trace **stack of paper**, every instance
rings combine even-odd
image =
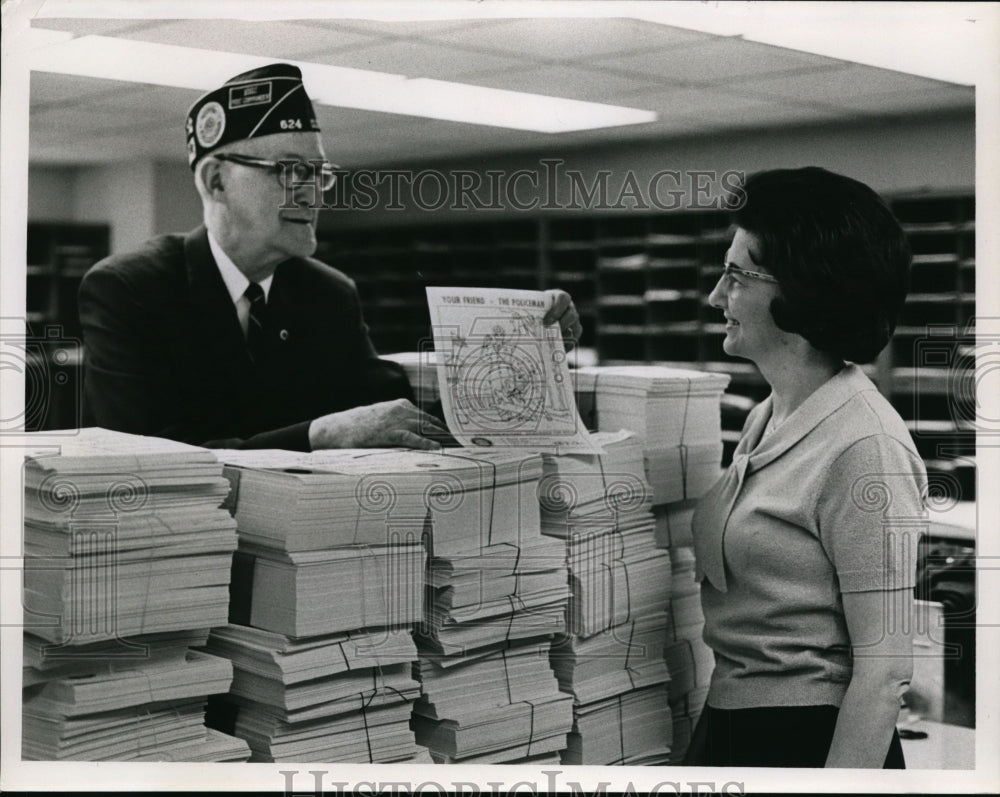
[[[694,553],[690,547],[674,547],[669,550],[673,567],[673,575],[668,627],[664,655],[670,675],[670,702],[674,725],[675,745],[673,756],[676,762],[682,760],[691,732],[703,706],[714,666],[714,655],[702,638],[704,620],[700,600],[700,588],[694,577]]]
[[[539,538],[541,530],[536,486],[542,474],[542,461],[538,455],[514,449],[446,449],[420,460],[422,468],[432,476],[425,490],[431,518],[432,532],[425,541],[431,556],[471,553],[502,544],[518,547],[534,544]]]
[[[672,721],[666,690],[661,684],[621,693],[614,697],[577,707],[575,729],[569,737],[567,749],[562,759],[562,764],[627,765],[664,765],[670,762],[672,739]]]
[[[229,504],[237,521],[240,545],[234,559],[230,625],[213,630],[208,649],[233,661],[234,677],[229,696],[210,708],[210,724],[248,741],[255,761],[332,761],[372,763],[413,760],[419,751],[409,726],[410,709],[420,690],[410,671],[416,655],[411,626],[423,619],[425,545],[431,522],[430,506],[440,490],[435,483],[461,484],[479,476],[479,467],[433,455],[392,449],[364,449],[301,453],[271,450],[219,452],[234,490]]]
[[[585,637],[607,630],[626,622],[652,614],[661,614],[670,599],[670,560],[667,551],[656,548],[651,523],[645,525],[611,531],[580,534],[568,540],[568,558],[573,596],[567,629],[572,633]]]
[[[518,761],[565,749],[567,732],[572,724],[572,697],[560,693],[549,663],[550,639],[544,638],[491,647],[463,657],[422,656],[417,669],[424,693],[414,708],[413,725],[418,743],[427,745],[437,760],[462,763],[496,763]]]
[[[379,690],[412,688],[409,669],[416,658],[416,650],[409,627],[374,629],[298,639],[249,627],[232,624],[213,630],[207,650],[232,661],[234,673],[230,694],[248,703],[258,703],[286,721],[294,717],[342,713],[342,708],[358,698],[367,699]]]
[[[574,729],[561,763],[603,764],[620,763],[657,763],[666,759],[671,745],[667,684],[669,677],[662,651],[668,618],[664,611],[670,596],[671,570],[668,552],[657,548],[649,488],[643,471],[642,452],[636,437],[624,431],[592,435],[605,451],[599,455],[546,456],[541,505],[544,532],[565,540],[573,594],[568,615],[568,633],[553,650],[551,659],[562,690],[574,696]]]
[[[404,690],[385,686],[373,696],[364,697],[358,696],[341,713],[286,721],[274,713],[255,707],[239,707],[234,733],[248,742],[253,753],[252,761],[286,761],[372,763],[385,763],[412,759],[417,752],[409,725],[412,701],[419,695],[419,685],[413,680]]]
[[[27,631],[23,637],[23,655],[22,686],[26,687],[56,679],[70,677],[86,678],[97,672],[110,671],[114,668],[170,659],[183,660],[191,647],[203,647],[209,636],[208,628],[137,636],[126,639],[113,639],[81,645],[53,645]]]
[[[605,432],[628,428],[639,438],[644,449],[646,475],[653,488],[653,503],[660,504],[700,497],[718,477],[722,451],[720,401],[730,377],[721,374],[675,369],[650,365],[609,367],[585,367],[573,371],[578,404],[593,407],[595,428]]]
[[[663,641],[668,619],[663,612],[654,612],[585,638],[574,635],[564,636],[553,644],[550,660],[562,691],[573,695],[580,704],[593,703],[643,687],[667,683],[669,676],[663,654]]]
[[[308,637],[357,629],[411,624],[421,619],[425,549],[418,543],[386,546],[352,546],[297,553],[283,553],[266,548],[242,544],[234,558],[231,621],[293,637]]]
[[[569,594],[564,546],[540,535],[519,546],[508,544],[486,547],[477,552],[433,557],[427,574],[428,594],[425,622],[420,630],[422,648],[429,652],[453,655],[503,642],[562,632],[565,626],[565,610]]]
[[[225,622],[231,554],[236,546],[235,524],[221,505],[229,490],[220,465],[211,451],[175,442],[90,428],[53,435],[38,435],[39,446],[26,456],[24,471],[24,588],[25,628],[47,641],[77,645],[105,639],[212,626]]]
[[[692,738],[695,726],[706,702],[709,686],[697,687],[679,700],[671,700],[670,704],[673,721],[673,742],[669,764],[678,765],[682,764]]]
[[[563,538],[652,523],[650,512],[652,492],[644,474],[642,448],[637,437],[626,429],[613,433],[601,432],[592,435],[592,440],[604,450],[601,454],[544,455],[544,474],[539,484],[538,499],[540,506],[543,534]]]
[[[227,691],[233,672],[228,661],[203,653],[188,650],[184,656],[166,656],[132,665],[110,666],[104,671],[52,679],[24,689],[22,724],[24,758],[39,760],[246,760],[250,752],[237,740],[209,733],[204,725],[204,706],[207,695]]]
[[[414,710],[413,726],[419,743],[426,745],[436,761],[467,763],[555,762],[572,725],[572,699],[560,692],[547,658],[551,636],[564,631],[569,589],[563,544],[542,536],[537,495],[543,465],[539,456],[522,452],[464,450],[441,455],[466,459],[487,468],[472,506],[480,506],[478,514],[450,510],[445,492],[431,506],[430,558],[425,617],[418,633],[420,661],[416,671],[424,693]],[[471,536],[460,531],[471,522],[480,532]]]
[[[427,490],[430,479],[416,452],[376,449],[320,451],[307,454],[275,450],[219,451],[233,488],[229,504],[237,521],[240,548],[235,557],[230,617],[234,622],[292,637],[310,637],[352,630],[410,624],[421,619],[425,555],[422,542],[428,527]]]
[[[693,545],[692,530],[692,521],[697,500],[687,500],[653,506],[657,547],[670,548]]]
[[[503,543],[464,553],[439,555],[431,558],[426,582],[435,595],[441,590],[447,590],[447,595],[442,597],[449,607],[454,618],[460,618],[463,610],[511,596],[526,596],[558,588],[565,594],[566,580],[566,563],[565,546],[559,541],[539,535],[533,539],[525,539],[521,545]]]
[[[520,537],[538,534],[537,500],[532,490],[542,470],[538,456],[510,450],[472,451],[449,449],[438,452],[392,449],[349,449],[304,453],[269,450],[218,452],[233,486],[231,501],[242,541],[290,553],[356,545],[392,545],[423,540],[435,548],[429,553],[466,551],[501,543],[519,544]],[[433,536],[426,527],[428,521],[436,527]]]
[[[417,652],[408,626],[339,633],[300,639],[232,624],[213,630],[207,649],[232,661],[234,671],[233,684],[226,702],[215,707],[212,723],[223,726],[249,742],[253,761],[290,761],[294,760],[378,763],[410,759],[418,752],[409,725],[410,706],[419,694],[419,685],[412,679],[411,668]]]
[[[413,470],[404,453],[384,449],[363,450],[340,450],[305,453],[276,450],[218,451],[220,457],[226,464],[225,474],[233,485],[229,503],[236,519],[241,542],[292,553],[362,545],[384,546],[399,542],[420,542],[428,512],[423,492],[427,479],[423,470]],[[384,472],[378,470],[379,462],[396,466]]]
[[[250,752],[243,741],[209,731],[204,725],[206,697],[228,689],[233,673],[228,662],[191,650],[206,643],[209,627],[226,621],[231,563],[237,540],[234,521],[221,505],[229,490],[221,465],[211,451],[171,441],[88,428],[33,436],[37,445],[26,455],[24,471],[24,563],[23,756],[32,759],[200,761],[246,760]]]

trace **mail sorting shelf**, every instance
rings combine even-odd
[[[27,230],[26,291],[24,355],[25,381],[25,410],[21,420],[26,431],[50,430],[75,427],[80,424],[81,396],[82,341],[77,305],[77,294],[81,278],[90,267],[109,253],[110,227],[106,224],[62,222],[29,222]]]

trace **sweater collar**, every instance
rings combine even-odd
[[[799,443],[817,426],[860,392],[878,390],[858,365],[847,364],[844,368],[813,392],[775,429],[768,435],[764,434],[773,412],[773,397],[769,395],[750,417],[748,425],[733,456],[747,456],[752,470],[760,469]]]

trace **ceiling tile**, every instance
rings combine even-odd
[[[534,19],[498,20],[476,28],[439,34],[432,37],[437,41],[468,48],[532,57],[549,62],[579,60],[589,62],[594,58],[616,54],[669,48],[709,40],[707,35],[683,29],[635,20],[615,18],[579,19],[550,18]]]
[[[490,24],[493,20],[471,19],[387,21],[354,19],[339,19],[335,20],[309,20],[314,27],[337,29],[344,29],[380,37],[401,38],[416,36],[431,36],[452,31],[470,29]]]
[[[320,50],[330,51],[370,43],[373,37],[360,33],[341,29],[321,28],[289,21],[193,20],[189,19],[165,22],[155,27],[127,33],[123,38],[173,45],[270,57],[295,59],[302,55]]]
[[[675,83],[700,84],[739,82],[757,76],[811,69],[834,68],[842,66],[843,62],[824,57],[746,41],[738,38],[715,38],[708,42],[682,48],[610,58],[596,58],[592,67],[620,70],[639,75],[656,77]]]
[[[806,101],[813,100],[832,103],[849,103],[859,97],[897,92],[921,92],[949,87],[961,91],[962,87],[954,87],[942,82],[883,69],[845,63],[839,69],[784,76],[779,78],[769,77],[742,80],[740,89],[762,95],[778,96]],[[969,97],[973,97],[973,89],[966,89]]]
[[[125,95],[118,93],[102,95],[93,105],[102,109],[130,112],[136,111],[154,113],[177,120],[179,126],[183,126],[187,111],[194,102],[201,96],[202,92],[195,90],[171,87],[143,85],[138,93]]]
[[[139,29],[162,24],[165,20],[155,20],[132,18],[127,19],[117,18],[36,18],[32,24],[33,28],[71,32],[79,36],[86,35],[115,35],[134,29]]]
[[[29,144],[29,161],[44,163],[108,163],[141,158],[187,162],[183,155],[178,156],[176,137],[172,132],[150,127],[139,132],[134,131],[118,134],[102,134],[98,141],[91,139],[86,146],[80,146],[78,140],[70,140],[65,137],[52,138],[42,134],[32,134]]]
[[[482,142],[491,140],[515,142],[519,140],[530,138],[537,138],[539,134],[529,131],[514,130],[473,124],[436,121],[415,120],[407,132],[408,137],[416,142],[422,139],[444,141],[458,141],[464,139],[477,139]]]
[[[705,117],[723,121],[731,114],[747,110],[762,109],[782,104],[777,100],[767,97],[757,97],[737,92],[729,92],[717,89],[686,87],[670,87],[659,91],[630,95],[626,99],[630,104],[657,112],[661,119],[668,119],[674,116],[681,117]]]
[[[974,107],[973,90],[777,47],[700,34],[636,20],[616,19],[568,19],[438,20],[423,22],[391,22],[352,20],[303,20],[259,23],[224,20],[38,20],[42,27],[302,60],[651,109],[659,114],[658,122],[551,136],[346,108],[316,107],[330,159],[351,167],[430,162],[462,156],[489,162],[498,155],[517,151],[558,155],[579,148],[618,142],[660,140],[734,130],[753,130]],[[121,80],[102,80],[35,72],[31,79],[30,160],[48,163],[94,163],[145,157],[185,162],[182,129],[185,112],[199,92],[128,83],[128,64],[121,65]]]
[[[712,129],[721,132],[749,127],[760,128],[768,128],[782,126],[815,124],[821,122],[831,122],[847,118],[847,112],[819,107],[776,103],[767,103],[760,105],[741,107],[732,112],[704,112],[698,115],[699,119],[705,122],[711,122]]]
[[[717,131],[772,125],[806,124],[822,121],[831,121],[846,116],[846,112],[832,107],[750,96],[745,94],[693,88],[677,88],[660,92],[632,96],[629,101],[658,112],[659,120],[656,124],[669,124],[682,130],[686,125],[691,131],[710,129]]]
[[[99,96],[111,94],[124,98],[143,92],[143,85],[121,81],[111,81],[94,78],[35,71],[30,74],[29,102],[32,109],[53,104],[71,104],[90,101]]]
[[[880,115],[891,114],[908,114],[935,111],[951,111],[972,110],[975,106],[975,97],[973,88],[955,87],[942,87],[921,91],[908,91],[861,95],[829,102],[843,108],[864,113]]]
[[[314,53],[309,59],[318,63],[404,75],[411,78],[424,77],[443,80],[454,80],[454,76],[462,72],[515,69],[523,66],[522,60],[486,53],[477,53],[424,41],[401,39],[349,50],[327,53]]]
[[[143,115],[139,112],[127,115],[107,113],[88,106],[68,106],[63,108],[54,108],[31,114],[29,122],[31,136],[47,131],[59,131],[72,130],[74,135],[78,137],[82,134],[132,130],[137,133],[143,129],[154,128],[163,129],[163,118],[158,115]],[[183,125],[177,125],[173,132],[178,152],[184,153]],[[91,135],[97,145],[97,136]]]
[[[378,127],[383,129],[411,124],[415,121],[425,121],[408,115],[383,113],[367,110],[351,108],[323,106],[316,106],[317,121],[323,133],[337,135],[351,131],[356,131],[361,134],[365,134],[372,128]]]

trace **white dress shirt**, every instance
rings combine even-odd
[[[211,252],[234,305],[245,338],[249,321],[250,301],[244,295],[250,281],[233,262],[214,238],[208,231],[208,241]],[[273,273],[259,283],[267,301],[273,278]]]

